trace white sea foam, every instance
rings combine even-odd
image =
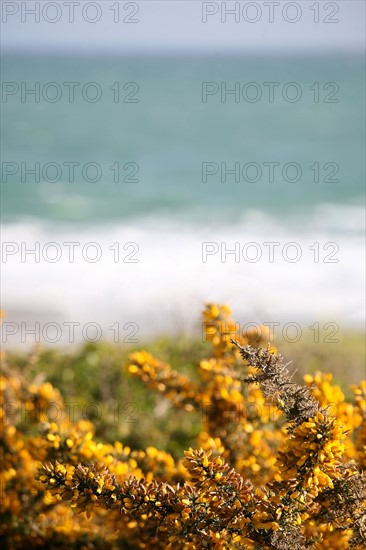
[[[134,331],[134,325],[125,327],[127,322],[139,325],[136,337],[141,341],[161,332],[174,332],[192,329],[204,301],[226,302],[232,306],[236,318],[241,322],[278,322],[282,324],[296,322],[303,326],[333,322],[341,326],[360,327],[364,321],[364,264],[363,209],[359,207],[334,207],[330,205],[318,209],[311,218],[276,221],[259,212],[252,212],[238,225],[221,225],[213,220],[212,227],[194,226],[172,219],[160,220],[146,219],[118,225],[86,227],[49,226],[33,221],[3,225],[2,231],[3,248],[8,241],[33,249],[36,242],[40,243],[41,257],[38,264],[31,254],[22,263],[20,252],[9,256],[3,266],[3,304],[7,322],[24,323],[26,328],[32,328],[37,321],[42,328],[48,322],[58,323],[62,328],[61,344],[67,343],[70,331],[62,323],[75,321],[75,341],[82,340],[82,328],[87,322],[101,325],[103,338],[112,340],[115,333],[110,327],[119,322],[121,341]],[[102,252],[101,260],[92,264],[83,258],[81,249],[89,242],[97,242]],[[297,263],[283,259],[284,246],[295,242],[302,255]],[[63,254],[58,262],[52,263],[42,258],[42,250],[52,259],[57,249],[43,247],[50,242],[57,242]],[[202,246],[204,242],[214,243],[208,249],[219,249],[217,253],[207,256],[205,263],[202,259]],[[234,254],[228,254],[224,262],[220,251],[234,249],[239,242],[240,257],[237,263]],[[261,247],[262,257],[256,262],[249,262],[259,250],[253,246],[245,249],[246,243],[256,243]],[[76,242],[74,263],[69,263],[69,249],[64,242]],[[20,342],[21,330],[16,335],[8,337],[4,344],[11,346]],[[274,261],[270,263],[268,242],[279,242],[274,251]],[[115,263],[115,250],[109,248],[119,242],[120,261]],[[315,262],[314,243],[319,243],[319,262]],[[136,242],[140,250],[133,247],[123,249],[124,243]],[[127,263],[122,260],[129,254],[139,263]],[[25,344],[34,345],[34,336],[26,335]],[[288,247],[288,257],[295,257],[295,247]],[[92,246],[88,251],[91,258],[96,253]],[[326,256],[337,263],[323,262]],[[337,243],[324,250],[325,243]],[[56,334],[49,329],[49,340]]]

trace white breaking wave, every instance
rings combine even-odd
[[[33,221],[2,225],[2,274],[3,308],[6,312],[5,345],[33,345],[36,337],[26,331],[36,326],[42,343],[68,344],[72,328],[75,342],[99,336],[97,326],[101,328],[103,339],[129,342],[137,339],[141,342],[157,334],[197,330],[197,321],[204,302],[213,301],[230,304],[239,322],[277,322],[281,325],[291,322],[310,327],[315,323],[336,323],[342,327],[360,327],[364,322],[364,213],[361,207],[333,207],[329,205],[318,209],[311,219],[288,219],[281,223],[258,212],[251,212],[237,225],[223,225],[213,218],[211,227],[185,224],[177,219],[153,220],[144,219],[112,226],[100,225],[86,227],[52,226]],[[57,327],[47,326],[42,338],[42,330],[48,322],[61,326],[62,334],[58,340]]]

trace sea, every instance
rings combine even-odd
[[[333,331],[364,326],[365,136],[365,87],[363,57],[358,55],[227,54],[216,50],[208,54],[81,55],[61,54],[4,54],[2,70],[2,307],[5,312],[4,345],[62,344],[101,339],[135,344],[160,334],[196,333],[201,330],[200,313],[206,302],[228,303],[240,325],[270,323],[287,338],[294,339],[301,333],[331,335]]]

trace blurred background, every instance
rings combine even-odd
[[[238,322],[278,322],[280,340],[287,322],[301,325],[305,341],[313,342],[318,329],[324,344],[335,329],[337,342],[327,346],[337,356],[344,334],[358,334],[364,323],[364,190],[365,168],[364,4],[359,1],[276,3],[273,14],[264,2],[226,2],[227,10],[241,8],[233,15],[224,12],[220,2],[150,1],[140,2],[80,2],[72,15],[63,1],[36,15],[22,11],[21,3],[34,10],[34,2],[3,2],[2,24],[2,185],[3,299],[6,321],[31,328],[36,323],[77,323],[75,342],[83,340],[81,327],[91,322],[101,326],[103,340],[115,340],[115,324],[120,328],[119,342],[135,332],[131,341],[143,342],[160,334],[200,334],[199,313],[206,300],[230,304]],[[20,329],[2,341],[8,347],[34,345],[34,336],[21,337]],[[81,250],[90,242],[98,244],[89,250],[91,257],[101,252],[99,261],[86,261]],[[223,175],[222,162],[230,171],[240,162],[240,175]],[[20,252],[39,247],[40,259]],[[271,262],[267,242],[278,243]],[[66,327],[56,345],[69,343]],[[63,243],[75,243],[75,260],[70,263],[70,246]],[[239,246],[240,256],[223,253]],[[273,177],[269,177],[269,163],[274,163]],[[300,249],[300,261],[290,261]],[[259,245],[262,256],[254,262]],[[239,88],[240,94],[224,93]]]

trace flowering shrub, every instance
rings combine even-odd
[[[145,351],[130,354],[127,372],[187,414],[200,413],[202,425],[195,444],[177,461],[168,453],[151,446],[142,450],[132,449],[118,441],[112,444],[98,441],[92,422],[67,418],[51,422],[46,413],[52,406],[65,407],[61,393],[48,382],[28,381],[12,372],[4,357],[4,374],[1,378],[1,500],[0,505],[1,523],[0,540],[5,548],[107,548],[256,549],[361,549],[366,547],[366,486],[363,471],[366,465],[366,381],[353,387],[354,399],[347,403],[341,388],[332,384],[331,374],[306,375],[303,386],[293,381],[281,356],[267,343],[264,328],[260,339],[255,333],[238,334],[228,307],[208,304],[203,313],[205,336],[211,346],[211,355],[198,364],[197,379],[193,381]],[[14,405],[20,401],[27,412],[26,420],[17,414]]]

